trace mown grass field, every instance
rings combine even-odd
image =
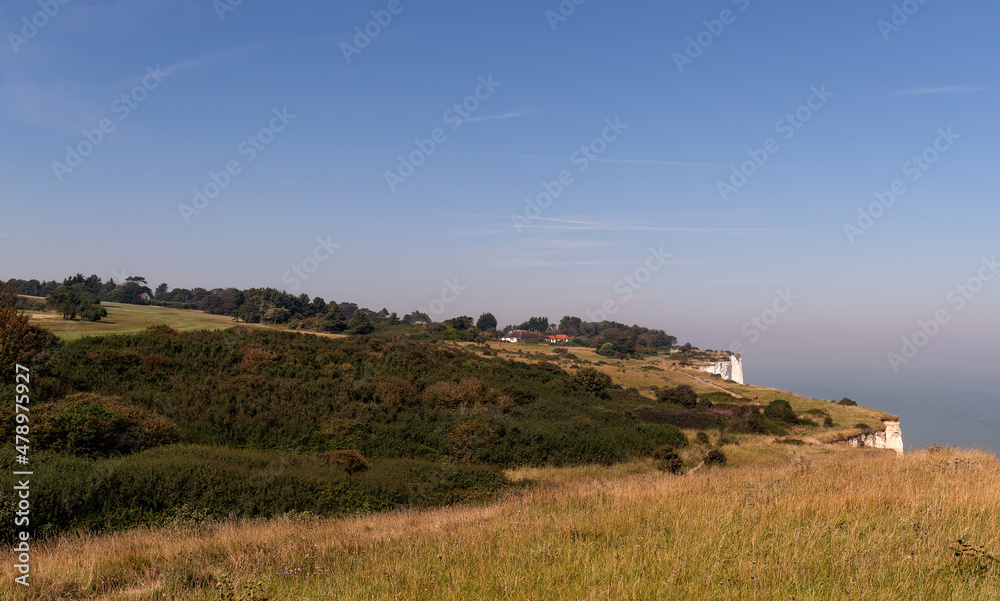
[[[65,320],[53,312],[29,312],[32,324],[42,327],[52,332],[63,340],[72,340],[85,336],[96,336],[140,332],[150,326],[157,324],[166,324],[179,331],[217,330],[232,327],[236,325],[232,317],[204,313],[200,311],[174,309],[162,307],[104,302],[100,305],[108,310],[108,316],[97,323],[83,320]]]
[[[746,441],[726,448],[731,464],[678,476],[661,474],[644,461],[609,467],[514,470],[509,476],[535,483],[490,505],[389,513],[321,520],[302,516],[255,522],[187,525],[153,531],[141,530],[107,536],[68,536],[35,546],[32,588],[14,586],[13,554],[3,551],[0,596],[5,599],[194,600],[225,599],[412,599],[416,600],[543,599],[716,599],[995,600],[1000,580],[1000,463],[991,455],[949,449],[915,452],[899,459],[892,452],[834,446],[787,447]]]

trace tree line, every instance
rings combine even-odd
[[[565,316],[555,325],[546,317],[532,317],[519,325],[508,325],[500,332],[496,316],[484,311],[477,320],[470,316],[459,316],[436,323],[425,312],[413,311],[402,316],[383,308],[379,312],[350,302],[329,301],[303,293],[295,295],[272,288],[173,288],[162,282],[153,291],[144,276],[130,276],[118,284],[113,278],[105,282],[97,274],[86,277],[79,273],[60,282],[11,279],[6,284],[21,295],[46,297],[48,307],[60,313],[63,318],[99,320],[106,315],[106,310],[99,306],[102,301],[131,304],[149,304],[181,309],[200,310],[210,314],[231,316],[237,322],[283,325],[288,328],[340,334],[367,335],[379,329],[390,329],[396,326],[424,326],[431,338],[471,341],[501,337],[504,331],[523,330],[545,334],[563,334],[573,339],[571,344],[595,348],[603,356],[616,357],[652,354],[675,346],[678,340],[664,331],[610,321],[587,322],[576,316]]]

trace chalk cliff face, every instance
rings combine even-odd
[[[863,434],[850,438],[845,441],[848,445],[856,447],[865,446],[884,449],[890,449],[895,450],[898,455],[903,455],[904,451],[900,421],[884,421],[885,430]]]
[[[740,355],[730,355],[729,360],[715,363],[711,365],[698,368],[702,371],[720,375],[723,379],[735,381],[740,384],[744,384],[742,360]]]

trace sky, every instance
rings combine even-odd
[[[718,0],[678,3],[581,0],[479,3],[378,0],[346,3],[215,0],[13,0],[0,4],[0,278],[60,279],[78,272],[109,278],[135,274],[176,287],[272,287],[401,313],[422,309],[437,320],[492,311],[505,326],[534,316],[601,318],[662,329],[702,348],[734,349],[743,354],[748,381],[828,397],[887,403],[898,411],[976,397],[996,408],[1000,338],[996,172],[1000,119],[997,109],[1000,6],[987,0],[803,1]]]

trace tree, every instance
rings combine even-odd
[[[341,313],[345,319],[349,319],[358,309],[358,305],[356,303],[348,302],[343,302],[339,304],[339,308]]]
[[[444,321],[445,324],[459,331],[467,330],[473,327],[473,318],[469,316],[461,316]]]
[[[340,333],[347,329],[347,324],[342,315],[337,304],[331,304],[319,326],[321,331],[331,333]]]
[[[288,321],[290,313],[290,311],[284,308],[278,307],[269,309],[264,315],[263,318],[265,321],[269,321],[273,324],[284,323]]]
[[[549,328],[549,321],[547,317],[531,317],[528,321],[523,323],[514,329],[526,330],[532,332],[546,332]]]
[[[431,318],[427,314],[423,312],[418,310],[408,314],[404,316],[403,323],[410,325],[420,322],[427,323],[432,323]]]
[[[3,380],[13,379],[15,365],[34,366],[42,362],[43,352],[58,342],[55,336],[49,332],[30,324],[29,317],[16,309],[18,295],[5,284],[0,281],[0,368]]]
[[[691,386],[687,385],[680,385],[672,388],[664,388],[657,390],[656,397],[658,401],[676,404],[691,410],[697,406],[697,395]]]
[[[83,284],[78,283],[70,286],[61,286],[49,295],[46,300],[48,304],[61,314],[63,319],[74,320],[79,316],[85,316],[97,301],[96,296],[89,292]]]
[[[347,333],[353,335],[366,335],[373,332],[374,328],[366,312],[362,310],[356,310],[351,316],[347,323]]]
[[[582,319],[577,317],[569,316],[564,316],[560,321],[558,329],[559,333],[567,335],[572,337],[580,335],[582,323]]]
[[[169,297],[168,290],[168,286],[166,283],[162,283],[155,289],[155,299],[158,301],[166,301]]]
[[[144,304],[144,300],[141,298],[142,294],[152,295],[152,291],[145,283],[145,279],[134,276],[127,279],[125,283],[116,287],[111,294],[111,298],[112,302],[127,304]]]
[[[323,315],[326,307],[326,301],[320,297],[314,297],[308,308],[304,309],[304,317],[318,317]]]
[[[486,332],[492,332],[496,330],[498,321],[493,314],[487,311],[480,316],[476,323],[476,327],[479,331]]]
[[[607,357],[614,357],[617,353],[612,343],[604,343],[597,351],[599,355]]]

